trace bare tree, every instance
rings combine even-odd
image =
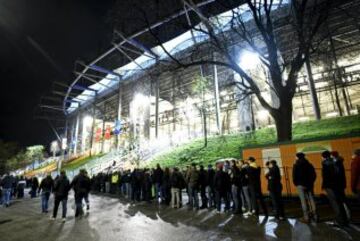
[[[292,101],[296,90],[298,75],[309,55],[315,52],[324,38],[320,33],[332,4],[332,0],[246,0],[243,5],[233,9],[234,4],[225,5],[233,1],[218,1],[221,7],[228,10],[227,14],[212,16],[203,10],[192,0],[181,0],[186,10],[187,27],[191,32],[193,40],[193,46],[188,50],[189,54],[173,54],[163,43],[157,32],[153,31],[149,24],[146,11],[142,11],[150,33],[167,57],[166,59],[159,59],[165,66],[171,63],[177,67],[186,68],[191,66],[208,64],[222,66],[233,71],[240,77],[233,81],[242,93],[243,98],[255,95],[262,107],[268,111],[275,121],[278,141],[292,140],[292,116],[293,108]],[[239,64],[237,51],[247,50],[256,53],[266,77],[263,81],[259,81],[258,77]],[[270,101],[263,96],[263,88],[264,84],[277,101]],[[291,43],[290,47],[286,47],[286,42]],[[194,13],[191,19],[188,12]]]

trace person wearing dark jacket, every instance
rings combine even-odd
[[[335,213],[335,217],[337,224],[342,226],[348,224],[349,220],[348,220],[344,206],[342,195],[343,189],[342,191],[343,185],[341,178],[343,174],[341,172],[338,167],[333,158],[331,158],[331,153],[328,151],[324,151],[322,154],[323,159],[322,164],[322,189],[326,191],[326,195]]]
[[[202,204],[200,208],[201,209],[207,208],[208,199],[206,193],[206,187],[208,186],[207,173],[205,170],[203,165],[200,165],[199,176],[200,193]]]
[[[13,177],[8,172],[3,179],[1,181],[1,186],[3,189],[3,198],[4,202],[3,202],[5,206],[6,207],[10,206],[11,196],[12,188],[13,184],[15,181]]]
[[[142,182],[143,197],[144,201],[148,202],[149,204],[151,201],[151,191],[152,183],[149,169],[144,169],[144,174]]]
[[[304,217],[300,220],[306,223],[310,222],[312,217],[316,223],[318,220],[318,216],[316,210],[316,205],[314,199],[313,191],[314,183],[316,179],[316,173],[314,168],[312,164],[305,158],[305,154],[301,152],[296,154],[297,159],[293,167],[293,183],[296,187],[301,203]]]
[[[22,198],[24,197],[24,191],[26,184],[26,182],[23,176],[21,176],[20,179],[17,184],[17,198],[21,199]]]
[[[249,167],[249,166],[248,162],[242,161],[241,160],[242,164],[240,169],[240,173],[242,188],[243,204],[243,209],[248,211],[244,214],[249,215],[251,214],[251,210],[253,210],[251,202],[249,189],[248,182],[249,184],[247,171]]]
[[[163,195],[161,185],[162,187],[163,175],[163,170],[161,169],[159,164],[157,164],[157,166],[155,170],[154,171],[153,176],[152,180],[153,178],[155,193],[155,199],[158,203],[159,201],[159,197],[161,201],[162,199],[163,201]]]
[[[237,161],[232,161],[231,174],[231,188],[234,205],[233,209],[235,214],[239,214],[242,213],[242,206],[241,191],[242,187],[241,182],[241,178],[240,169],[237,167],[236,162]]]
[[[32,179],[31,190],[30,192],[31,198],[35,198],[36,196],[37,190],[39,186],[38,178],[37,177],[33,177]]]
[[[360,149],[356,149],[352,158],[351,167],[351,189],[354,194],[357,195],[358,201],[360,205]]]
[[[62,220],[64,223],[66,219],[67,207],[67,203],[68,193],[70,189],[70,183],[66,175],[65,171],[61,171],[60,176],[56,179],[55,180],[53,192],[55,197],[53,213],[52,218],[52,220],[55,220],[57,215],[58,209],[60,202],[62,203]]]
[[[208,165],[207,175],[206,177],[208,181],[207,191],[208,195],[208,207],[210,208],[214,208],[215,206],[215,196],[214,183],[214,179],[215,173],[214,169],[213,169],[211,164]]]
[[[341,157],[337,151],[332,151],[331,153],[331,157],[334,159],[336,171],[339,178],[338,179],[339,184],[338,182],[339,197],[341,202],[345,209],[348,221],[349,219],[350,221],[350,210],[348,207],[346,200],[345,190],[347,185],[346,181],[346,177],[344,165],[344,159],[342,156]]]
[[[163,178],[161,186],[162,191],[163,195],[163,198],[162,203],[169,205],[171,200],[171,193],[170,176],[170,169],[167,167],[166,167],[163,173]]]
[[[180,196],[181,189],[185,187],[186,184],[184,179],[182,175],[179,171],[178,168],[174,167],[173,171],[170,178],[171,192],[171,207],[174,208],[180,208],[181,203]]]
[[[284,210],[282,198],[282,190],[281,177],[280,170],[276,162],[276,160],[271,160],[269,163],[269,169],[266,175],[266,177],[268,181],[268,191],[269,191],[273,206],[273,208],[275,211],[275,218],[278,220],[283,220],[284,218]]]
[[[50,174],[46,176],[46,178],[41,181],[38,192],[39,194],[41,191],[41,199],[42,213],[48,213],[48,204],[50,196],[51,193],[54,187],[54,182]]]
[[[251,213],[256,215],[257,217],[259,214],[259,208],[258,201],[260,204],[262,209],[265,216],[267,217],[268,215],[267,207],[266,207],[263,196],[261,188],[261,169],[258,165],[257,167],[256,161],[254,157],[249,157],[249,166],[247,169],[248,180],[249,182],[248,184],[249,188],[252,207]]]
[[[192,163],[191,168],[189,171],[188,177],[188,183],[189,203],[189,210],[195,208],[197,211],[199,208],[198,192],[199,190],[199,173],[196,167],[196,163]]]
[[[91,183],[89,177],[87,177],[84,169],[81,169],[79,174],[75,177],[71,183],[71,188],[73,188],[75,193],[75,204],[76,206],[75,217],[78,217],[83,215],[82,202],[85,197],[90,190],[91,188]]]
[[[230,202],[228,198],[228,193],[231,189],[231,185],[230,178],[229,174],[223,171],[223,167],[222,165],[218,165],[218,169],[216,173],[215,172],[214,183],[214,187],[215,191],[216,199],[217,212],[220,213],[221,209],[221,200],[223,199],[225,203],[225,211],[228,211],[230,208]]]

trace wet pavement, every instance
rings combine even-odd
[[[62,223],[60,219],[53,221],[49,220],[50,214],[40,214],[40,198],[32,199],[16,200],[11,207],[7,208],[0,207],[0,241],[51,241],[55,240],[62,241],[88,241],[92,240],[115,241],[123,240],[140,241],[174,241],[221,240],[225,241],[236,240],[252,241],[259,240],[281,240],[318,241],[330,240],[334,241],[353,240],[360,240],[360,228],[354,225],[346,230],[333,227],[324,222],[317,224],[306,225],[292,218],[281,222],[275,222],[271,216],[267,221],[263,216],[257,217],[245,217],[229,214],[218,214],[213,210],[188,211],[187,208],[173,209],[162,205],[142,203],[130,204],[123,200],[106,196],[90,195],[91,209],[82,219],[74,219],[73,200],[71,196],[68,203],[68,217],[66,222]],[[50,202],[52,207],[53,198]]]

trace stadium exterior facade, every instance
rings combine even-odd
[[[233,82],[237,77],[234,72],[222,66],[210,65],[194,66],[183,69],[168,68],[156,63],[149,52],[160,52],[159,48],[148,49],[136,46],[143,51],[141,56],[134,58],[127,55],[122,44],[134,40],[137,36],[123,38],[121,43],[116,45],[109,51],[85,67],[68,90],[64,103],[64,110],[67,115],[67,126],[65,134],[68,144],[68,154],[77,156],[86,153],[94,154],[114,150],[128,151],[135,150],[158,150],[203,136],[205,127],[209,135],[236,133],[273,125],[273,120],[253,96],[242,98]],[[293,101],[294,110],[293,115],[294,122],[315,119],[312,95],[317,95],[321,112],[322,118],[329,118],[341,115],[359,114],[360,100],[360,32],[359,23],[346,16],[345,11],[333,10],[327,24],[332,34],[324,44],[328,45],[325,51],[312,55],[309,64],[304,66],[298,81],[297,92]],[[193,37],[190,30],[163,44],[171,51],[176,49],[176,54],[185,56],[189,51],[193,51]],[[129,63],[116,69],[109,71],[98,66],[97,61],[114,51],[130,59]],[[238,55],[239,63],[256,74],[256,56],[242,49],[240,43],[232,53]],[[78,83],[80,79],[87,79],[95,82],[94,71],[106,73],[106,77],[88,87],[80,94],[75,96],[71,91],[79,87]],[[292,40],[288,38],[286,25],[280,28],[283,49],[291,48]],[[200,95],[195,91],[198,80],[206,80],[206,90]],[[264,84],[262,91],[265,98],[272,99],[273,95]],[[316,94],[312,91],[309,85],[309,75],[314,79]],[[353,8],[353,2],[341,5],[342,9]],[[206,105],[206,128],[201,112]],[[211,54],[206,52],[199,52],[199,55]],[[144,154],[141,158],[146,159],[149,155]],[[206,44],[206,39],[202,41]]]

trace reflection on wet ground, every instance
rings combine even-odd
[[[83,218],[78,220],[74,220],[73,199],[69,199],[68,212],[68,219],[66,223],[61,223],[60,220],[50,221],[48,215],[40,214],[40,199],[19,201],[9,208],[0,208],[0,241],[32,241],[63,240],[69,241],[102,240],[107,241],[118,240],[145,241],[210,240],[244,240],[248,241],[255,240],[297,240],[301,241],[332,240],[360,240],[359,228],[354,226],[345,230],[336,228],[324,223],[306,225],[292,218],[277,223],[271,216],[267,219],[263,216],[257,217],[246,217],[230,214],[218,214],[214,211],[203,210],[195,211],[188,211],[187,208],[175,209],[160,205],[143,203],[133,204],[115,198],[92,195],[91,200],[91,212],[86,214]]]

